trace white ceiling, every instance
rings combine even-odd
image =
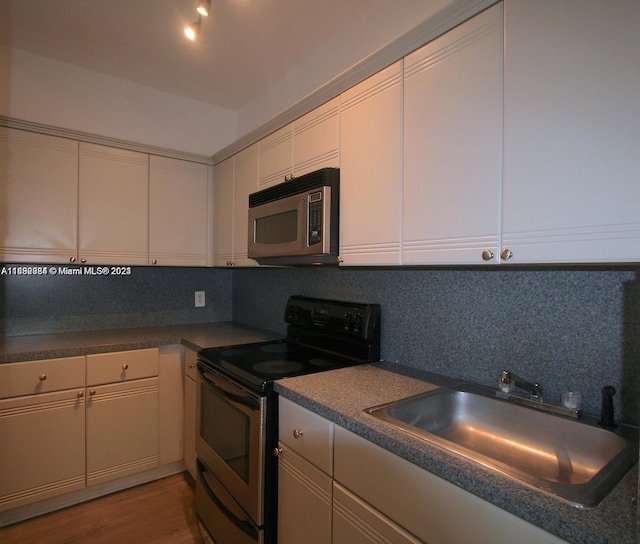
[[[309,58],[315,58],[325,44],[335,38],[344,40],[359,21],[376,9],[383,21],[386,15],[400,14],[403,8],[412,8],[403,14],[405,27],[420,22],[410,18],[425,5],[439,3],[428,0],[212,0],[212,15],[203,20],[199,41],[192,43],[185,39],[182,28],[196,19],[195,0],[0,0],[0,42],[30,52],[232,110],[239,110]]]

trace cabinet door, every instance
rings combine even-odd
[[[340,140],[341,144],[340,231],[340,257],[342,265],[401,265],[402,191],[402,61],[399,61],[345,92],[341,97]]]
[[[248,257],[248,206],[249,194],[258,191],[259,144],[255,144],[235,155],[233,215],[233,262],[235,266],[254,266],[258,263]]]
[[[185,356],[184,398],[184,461],[185,467],[195,480],[197,476],[196,465],[196,381],[196,362],[197,356],[196,352],[185,348],[184,352]]]
[[[483,255],[491,262],[497,262],[499,236],[502,168],[502,6],[498,4],[406,57],[405,64],[403,236],[403,263],[411,264],[483,264]]]
[[[293,125],[289,124],[259,141],[259,185],[261,189],[284,182],[286,177],[290,177],[292,173],[293,157]]]
[[[234,199],[234,158],[231,157],[214,166],[214,210],[213,225],[214,229],[213,254],[213,266],[231,266],[233,259],[233,221]]]
[[[340,99],[338,97],[322,105],[293,122],[293,173],[295,177],[326,167],[339,167],[340,131]]]
[[[0,127],[0,218],[0,260],[6,262],[24,262],[67,263],[76,261],[77,229],[78,146],[76,141],[18,130]]]
[[[128,382],[94,387],[88,389],[86,417],[87,449],[87,485],[92,486],[154,468],[158,466],[158,378],[149,378]]]
[[[640,3],[635,0],[610,2],[506,0],[504,202],[503,245],[513,252],[512,262],[522,263],[617,262],[640,261],[640,181],[640,99]]]
[[[207,235],[208,169],[207,165],[162,157],[150,156],[149,198],[149,258],[151,264],[174,266],[205,266],[207,258]]]
[[[0,512],[85,488],[85,412],[84,387],[79,389],[33,395],[0,401]]]
[[[333,537],[332,544],[377,544],[382,543],[405,544],[417,544],[421,542],[385,516],[338,484],[334,482],[333,497]]]
[[[332,495],[332,482],[331,478],[281,443],[281,452],[279,456],[278,487],[278,544],[288,544],[315,543],[313,544],[331,543]]]
[[[78,250],[80,261],[89,264],[115,264],[146,265],[148,261],[148,155],[140,153],[80,142],[79,166],[79,217]]]

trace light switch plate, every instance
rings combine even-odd
[[[196,291],[195,294],[195,307],[204,307],[205,305],[205,292],[203,291]]]

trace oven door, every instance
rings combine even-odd
[[[263,515],[265,463],[265,402],[266,398],[249,392],[214,371],[202,362],[198,362],[197,391],[197,426],[196,449],[198,459],[205,465],[255,523],[258,527],[264,523]]]

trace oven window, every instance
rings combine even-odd
[[[263,244],[275,244],[293,242],[297,240],[297,225],[298,213],[296,209],[290,211],[259,218],[255,220],[255,242]]]
[[[227,464],[245,483],[249,484],[250,427],[250,417],[238,409],[223,398],[205,386],[201,386],[201,424],[200,433],[201,437]]]

